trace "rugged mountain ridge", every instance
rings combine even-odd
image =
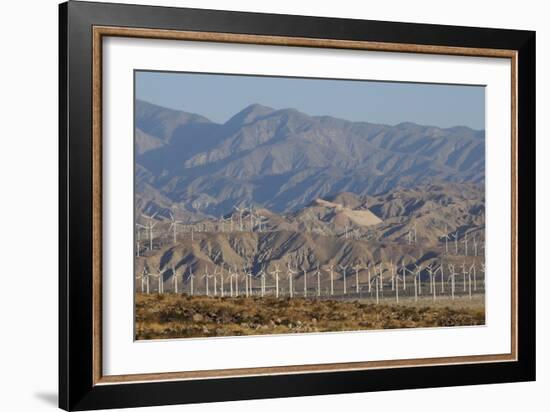
[[[299,210],[319,198],[327,199],[340,193],[349,192],[363,196],[380,194],[399,187],[406,188],[429,184],[445,184],[451,182],[484,184],[484,132],[461,127],[445,129],[408,123],[391,126],[348,121],[325,116],[310,116],[293,109],[276,110],[256,104],[246,108],[223,124],[214,123],[202,116],[164,108],[140,101],[136,101],[136,197],[142,211],[177,206],[191,216],[218,216],[232,210],[234,205],[264,207],[276,213],[286,213]]]

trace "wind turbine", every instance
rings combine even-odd
[[[432,264],[429,265],[425,267],[428,272],[430,280],[430,293],[432,293],[432,296],[434,303],[436,299],[436,291],[435,276],[435,272],[434,268]]]
[[[381,292],[383,289],[383,264],[381,261],[379,264],[379,277],[380,275],[379,285]]]
[[[420,275],[420,268],[415,262],[416,272],[412,272],[414,276],[413,277],[414,283],[415,301],[415,302],[418,301],[418,279]]]
[[[214,280],[214,296],[217,296],[218,290],[217,283],[218,269],[218,265],[214,266],[213,278]]]
[[[245,211],[245,209],[240,209],[239,207],[235,206],[234,205],[234,209],[238,212],[239,212],[240,220],[240,230],[242,233],[243,229],[243,214]]]
[[[475,260],[470,267],[469,270],[470,273],[474,272],[473,273],[473,279],[474,291],[477,291],[476,275],[476,271]]]
[[[372,277],[369,283],[374,282],[375,284],[375,289],[376,303],[379,304],[379,297],[380,285],[379,287],[380,281],[381,273],[376,274],[376,272],[374,272],[374,277]]]
[[[142,273],[135,278],[142,280],[141,281],[141,293],[144,293],[145,291],[145,285],[146,287],[147,294],[149,294],[149,275],[147,271],[146,267],[144,267]]]
[[[190,283],[190,295],[193,296],[194,292],[194,276],[191,265],[189,268],[190,273],[188,279]]]
[[[332,296],[334,293],[334,280],[333,265],[331,265],[330,267],[329,265],[330,277],[330,295]]]
[[[287,265],[287,271],[289,282],[289,292],[291,299],[293,296],[293,278],[294,274],[297,274],[298,272],[292,269],[289,262]]]
[[[440,237],[445,239],[445,249],[447,255],[448,253],[448,240],[450,240],[450,237],[448,231],[448,225],[446,225],[445,228],[445,235]]]
[[[275,266],[275,271],[271,272],[272,276],[273,274],[275,279],[276,285],[276,298],[280,297],[279,296],[279,273],[281,272],[277,263]]]
[[[474,256],[477,256],[478,255],[477,248],[477,236],[474,235],[472,241],[473,239],[474,251]]]
[[[234,267],[234,271],[235,285],[235,296],[238,297],[239,295],[238,278],[238,272],[236,267]]]
[[[244,273],[246,274],[244,275],[248,277],[248,285],[249,291],[247,295],[248,297],[248,295],[252,296],[253,294],[253,281],[254,277],[252,271],[252,265],[249,265],[248,268],[248,272]]]
[[[356,294],[359,295],[359,271],[361,268],[360,264],[358,263],[357,262],[353,268],[355,270],[356,284]]]
[[[307,272],[305,267],[306,266],[302,267],[304,282],[304,297],[307,298]]]
[[[221,265],[220,276],[220,295],[223,299],[224,295],[224,276],[223,272],[224,270],[224,266],[223,261]]]
[[[339,265],[339,266],[343,271],[343,292],[345,296],[347,294],[346,277],[346,273],[347,265]]]
[[[455,244],[455,255],[458,255],[458,241],[459,235],[458,230],[453,234],[450,235],[453,237]]]
[[[176,244],[177,242],[177,225],[182,223],[181,221],[177,221],[172,213],[171,211],[170,213],[171,223],[168,231],[173,230],[173,243]]]
[[[393,264],[393,260],[390,260],[390,268],[391,280],[391,284],[392,292],[395,288],[395,268]]]
[[[259,273],[261,286],[260,284],[261,292],[261,297],[263,298],[265,295],[265,279],[266,273],[263,266],[262,266]]]
[[[466,268],[466,264],[464,260],[462,264],[463,283],[463,291],[466,292],[466,277],[468,273],[468,271]]]
[[[250,226],[250,231],[253,232],[254,224],[253,206],[251,205],[249,208]]]
[[[317,275],[317,296],[319,297],[321,296],[320,281],[320,276],[321,274],[319,268],[319,264],[317,264],[316,277]]]
[[[455,298],[455,276],[457,275],[454,270],[454,264],[450,264],[448,265],[450,273],[449,275],[451,283],[451,294],[453,301]]]
[[[205,271],[203,274],[202,278],[206,279],[205,280],[205,288],[206,296],[209,296],[209,278],[211,277],[208,272],[208,267],[207,265]]]
[[[462,241],[462,243],[464,243],[465,256],[468,256],[468,232],[466,232]]]
[[[140,255],[140,251],[141,235],[141,228],[146,229],[146,226],[136,223],[137,228],[138,226],[137,233],[137,250],[136,248],[137,257],[141,256]]]
[[[418,292],[420,296],[422,293],[422,279],[421,275],[422,269],[421,264],[420,266],[415,263],[416,271],[416,276],[418,279]]]
[[[174,286],[174,293],[177,294],[178,294],[178,288],[177,277],[177,273],[174,265],[172,265],[172,270]]]
[[[159,294],[163,294],[164,293],[163,286],[163,276],[161,270],[159,269],[156,274],[151,275],[158,278],[158,290],[157,290]]]
[[[149,249],[153,251],[153,228],[155,227],[158,222],[153,223],[152,221],[155,216],[158,215],[156,211],[154,214],[150,216],[143,214],[141,215],[144,216],[147,220],[148,218],[148,223],[146,226],[147,231],[148,229],[149,235],[149,239],[150,245]]]
[[[367,278],[368,286],[368,292],[370,293],[372,288],[371,287],[371,278],[370,265],[368,262],[366,265],[367,274],[368,280]]]

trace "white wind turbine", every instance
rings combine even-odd
[[[371,287],[371,278],[370,263],[367,262],[366,264],[367,276],[368,292],[370,293],[372,288]]]
[[[219,274],[218,271],[218,265],[214,266],[213,278],[214,282],[214,296],[217,296],[218,291],[217,282],[217,278]]]
[[[473,279],[474,291],[477,291],[476,273],[476,268],[475,261],[473,261],[473,262],[469,269],[470,275],[473,271]]]
[[[445,249],[447,255],[448,253],[448,242],[450,239],[450,237],[448,231],[448,225],[446,225],[445,228],[445,235],[440,237],[445,239]]]
[[[360,291],[359,280],[359,270],[361,269],[361,265],[358,263],[356,263],[353,268],[355,270],[356,286],[356,293],[358,296]]]
[[[418,292],[420,296],[422,293],[422,279],[421,275],[422,269],[421,264],[420,266],[415,263],[416,271],[416,276],[418,279]]]
[[[332,296],[334,293],[334,278],[333,265],[331,265],[330,267],[329,265],[330,279],[330,295]]]
[[[383,264],[381,261],[379,264],[379,277],[380,275],[379,285],[381,292],[383,289]]]
[[[277,263],[275,266],[275,270],[270,274],[274,275],[275,280],[276,292],[276,298],[280,297],[279,296],[279,273],[281,272]]]
[[[169,232],[171,229],[173,232],[173,243],[176,244],[177,242],[177,226],[178,224],[182,224],[183,222],[176,220],[172,212],[170,212],[171,223],[169,228]]]
[[[399,303],[399,286],[398,282],[400,278],[399,277],[398,273],[397,273],[394,278],[394,289],[395,293],[396,303]]]
[[[292,269],[290,265],[290,262],[288,262],[287,267],[287,272],[289,283],[289,292],[291,299],[293,296],[293,279],[294,275],[298,273],[298,272]]]
[[[149,275],[147,271],[146,267],[144,267],[142,273],[136,277],[137,279],[141,280],[141,293],[144,293],[146,289],[148,295],[149,293]]]
[[[380,281],[381,273],[378,273],[374,272],[374,276],[372,277],[369,283],[369,284],[373,282],[375,283],[374,289],[375,289],[376,304],[377,303],[378,305],[379,301]]]
[[[250,265],[248,266],[248,270],[245,274],[248,278],[248,287],[249,289],[247,297],[248,296],[253,296],[253,282],[254,276],[252,272],[252,265]]]
[[[308,293],[307,284],[307,272],[305,266],[305,264],[302,268],[303,275],[304,281],[304,297],[307,298],[307,291]]]
[[[233,280],[235,277],[235,273],[233,272],[231,272],[231,266],[227,265],[227,276],[229,279],[229,296],[233,297],[234,296],[233,285]]]
[[[266,284],[265,279],[266,275],[265,268],[262,266],[259,273],[258,274],[260,277],[260,281],[261,297],[263,298],[265,295],[265,288]]]
[[[391,286],[392,292],[395,288],[395,278],[396,274],[395,272],[395,268],[393,264],[393,260],[390,260],[390,268],[391,282]]]
[[[223,261],[221,265],[220,276],[220,295],[223,299],[224,295],[224,266]]]
[[[317,275],[317,296],[320,297],[321,295],[320,278],[321,274],[319,268],[319,264],[317,264],[316,277]]]
[[[206,266],[205,270],[202,277],[203,278],[205,279],[205,290],[206,296],[209,296],[209,278],[211,277],[209,274],[208,270],[208,266]]]
[[[343,272],[343,292],[345,296],[347,293],[346,276],[347,265],[339,265]]]
[[[465,256],[468,256],[468,232],[466,232],[462,241],[462,243],[464,243]]]
[[[465,261],[463,261],[462,265],[463,283],[463,291],[466,292],[466,277],[468,274],[468,270],[467,270]]]
[[[253,211],[253,207],[252,204],[249,208],[250,226],[250,231],[253,232],[254,226],[254,218]]]
[[[151,275],[158,278],[158,288],[157,290],[159,294],[163,294],[164,293],[163,286],[163,275],[160,269],[159,269],[156,274]]]
[[[178,294],[178,290],[177,273],[174,265],[172,265],[173,284],[173,286],[175,295],[176,294]]]
[[[413,273],[413,274],[415,298],[415,302],[418,301],[418,293],[419,295],[418,286],[418,281],[420,277],[421,268],[415,263],[416,271],[411,273]],[[420,285],[420,289],[421,291],[421,287]]]
[[[239,275],[236,267],[234,267],[234,271],[235,287],[235,296],[239,296],[239,290],[238,279],[238,275]]]
[[[239,212],[240,222],[239,220],[240,228],[241,233],[243,230],[243,215],[245,211],[245,209],[240,209],[239,207],[235,206],[234,205],[234,209],[238,212]]]
[[[455,255],[458,255],[458,244],[459,234],[458,230],[453,234],[450,235],[453,237],[455,244]]]
[[[194,280],[195,276],[193,273],[191,265],[189,268],[190,275],[189,273],[188,281],[190,285],[190,295],[193,296],[194,294]]]
[[[455,269],[454,264],[450,264],[448,265],[450,273],[449,276],[451,284],[451,294],[453,301],[455,298],[455,278],[457,275],[454,269]]]
[[[430,282],[430,287],[429,289],[432,296],[433,301],[437,300],[436,299],[436,291],[435,276],[435,272],[433,264],[431,264],[426,266],[426,269],[428,273]]]
[[[136,232],[137,240],[136,256],[139,257],[140,257],[140,253],[141,235],[141,230],[142,228],[146,228],[145,226],[138,223],[136,223],[137,229],[137,234]]]
[[[474,256],[478,256],[477,247],[477,236],[474,235],[472,241],[473,241],[474,251]]]
[[[148,224],[147,222],[146,229],[148,230],[149,236],[149,244],[150,242],[149,250],[153,251],[153,230],[156,225],[158,222],[153,223],[153,221],[154,217],[158,214],[157,213],[156,211],[154,214],[150,216],[143,214],[141,215],[147,219],[148,219]]]

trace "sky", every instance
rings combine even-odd
[[[250,104],[257,103],[276,109],[293,108],[310,115],[318,116],[326,115],[353,121],[361,121],[391,125],[406,122],[442,127],[466,126],[478,130],[485,129],[485,86],[445,85],[355,80],[309,79],[299,78],[169,72],[135,71],[135,94],[137,99],[144,100],[157,105],[202,115],[217,123],[223,123]]]

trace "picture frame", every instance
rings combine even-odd
[[[535,380],[535,32],[525,31],[281,15],[69,1],[59,6],[59,205],[59,407],[66,410],[84,410],[330,394],[526,381]],[[510,254],[511,292],[510,297],[510,353],[457,356],[280,365],[246,368],[231,368],[110,375],[104,374],[103,329],[105,322],[103,284],[103,187],[110,177],[103,170],[103,120],[108,109],[103,106],[105,92],[102,76],[103,40],[112,37],[248,45],[279,46],[299,52],[300,48],[388,52],[392,53],[506,59],[510,61],[511,103],[509,118],[496,120],[508,123],[511,131],[510,177],[500,177],[511,183],[509,227],[511,231]]]

